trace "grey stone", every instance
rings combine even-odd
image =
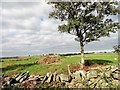
[[[84,77],[86,77],[86,71],[84,70],[79,70],[79,73]]]
[[[111,72],[110,71],[108,72],[103,73],[105,74],[105,77],[111,77]]]
[[[112,80],[112,84],[115,88],[116,87],[119,85],[119,80]]]
[[[119,69],[117,68],[119,67],[114,67],[111,69],[112,73],[114,73],[116,72],[120,73]]]
[[[39,76],[39,78],[44,78],[44,76]]]
[[[74,78],[80,80],[81,80],[85,79],[86,75],[86,71],[84,70],[78,70],[80,71],[75,71],[77,72],[73,73]]]
[[[120,80],[120,79],[117,73],[112,73],[112,77],[117,80]]]
[[[72,76],[73,79],[81,80],[81,77],[79,72],[75,72]]]
[[[110,71],[112,69],[111,65],[109,65],[105,67],[105,71]]]
[[[7,80],[7,85],[9,85],[15,83],[17,81],[13,78],[9,78],[11,79],[8,81]]]
[[[48,78],[51,74],[51,72],[48,72],[46,75]]]
[[[28,78],[28,75],[25,75],[25,76],[21,78],[19,82],[22,82]]]
[[[40,78],[37,77],[35,77],[33,78],[28,79],[30,80],[36,81]]]
[[[61,82],[65,82],[63,81],[67,82],[70,82],[72,78],[70,75],[61,74],[59,75]]]
[[[87,74],[87,78],[96,78],[98,75],[96,71],[94,70],[90,70],[92,71],[88,71]]]
[[[58,75],[57,74],[56,79],[55,81],[60,82],[60,76]]]
[[[17,81],[21,81],[19,80],[23,81],[21,79],[27,76],[28,76],[29,72],[28,71],[23,73],[22,73],[18,75],[15,79]]]
[[[79,70],[80,76],[82,76],[82,80],[85,80],[86,76],[86,73],[88,73],[84,70]]]
[[[51,83],[53,80],[53,74],[51,74],[48,78],[46,82],[49,83]]]
[[[102,89],[103,88],[108,88],[108,83],[104,82],[101,84]]]
[[[35,77],[35,75],[31,75],[27,78],[30,79],[31,79]]]
[[[86,82],[87,86],[89,86],[94,83],[94,81],[93,83],[90,79],[88,82],[87,80],[87,84]]]
[[[120,80],[119,76],[120,74],[120,70],[118,69],[117,69],[113,71],[111,75],[114,79],[119,80]]]
[[[41,81],[42,85],[48,78],[46,75],[45,76],[42,82]]]
[[[56,81],[56,74],[57,76],[56,72],[54,73],[53,74],[53,81]]]

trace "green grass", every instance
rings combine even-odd
[[[67,73],[67,65],[70,64],[75,64],[80,62],[80,55],[74,55],[70,56],[59,56],[61,61],[61,63],[59,64],[44,65],[36,64],[35,62],[41,59],[43,57],[41,56],[30,56],[32,57],[28,60],[21,60],[17,61],[17,59],[1,59],[5,62],[0,62],[0,66],[2,64],[1,68],[3,73],[8,74],[6,75],[10,75],[15,74],[20,72],[29,71],[31,75],[32,74],[37,74],[44,75],[48,72],[53,72],[57,71],[57,73]],[[86,54],[85,56],[85,60],[89,60],[90,61],[94,64],[94,63],[99,64],[105,64],[116,65],[118,62],[118,55],[114,53],[99,53],[95,54]]]

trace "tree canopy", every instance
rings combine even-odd
[[[120,53],[120,45],[117,45],[113,46],[114,49],[116,53]]]
[[[81,49],[81,53],[84,53],[84,45],[92,41],[100,40],[98,39],[101,37],[110,36],[110,33],[115,33],[117,30],[119,26],[119,24],[118,22],[114,22],[111,18],[106,18],[107,16],[114,15],[118,15],[119,12],[117,4],[119,3],[115,2],[50,2],[48,3],[53,5],[53,10],[49,15],[50,18],[53,18],[58,19],[62,21],[66,21],[67,22],[62,25],[59,25],[58,28],[59,31],[62,32],[66,32],[73,35],[74,35],[78,37],[74,39],[80,42]]]

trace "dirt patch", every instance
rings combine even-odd
[[[91,69],[96,69],[101,67],[105,67],[107,65],[102,65],[94,64],[89,66],[85,66],[84,64],[83,69],[81,64],[72,64],[74,65],[70,65],[70,69],[71,73],[73,73],[80,70],[81,69],[85,70],[86,71],[93,70]]]
[[[37,61],[37,64],[55,64],[60,63],[60,58],[53,56],[47,56],[41,59],[42,60]]]
[[[72,64],[71,66],[70,64],[70,69],[71,73],[73,73],[80,70],[81,69],[81,65],[79,64]]]

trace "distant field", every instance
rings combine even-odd
[[[31,56],[30,58],[26,59],[21,58],[19,59],[15,58],[11,59],[13,58],[9,59],[1,59],[0,66],[1,64],[0,68],[2,69],[2,73],[4,73],[8,75],[16,74],[17,73],[21,72],[28,71],[32,74],[38,74],[43,75],[50,71],[52,72],[57,71],[59,73],[67,73],[67,65],[70,64],[75,64],[80,62],[80,55],[72,55],[68,56],[57,56],[60,58],[61,62],[60,64],[43,65],[42,65],[34,63],[39,60],[42,60],[40,59],[44,56]],[[114,53],[97,53],[95,54],[85,54],[85,60],[90,60],[94,63],[100,64],[104,64],[107,65],[105,64],[116,65],[118,62],[118,55]]]

